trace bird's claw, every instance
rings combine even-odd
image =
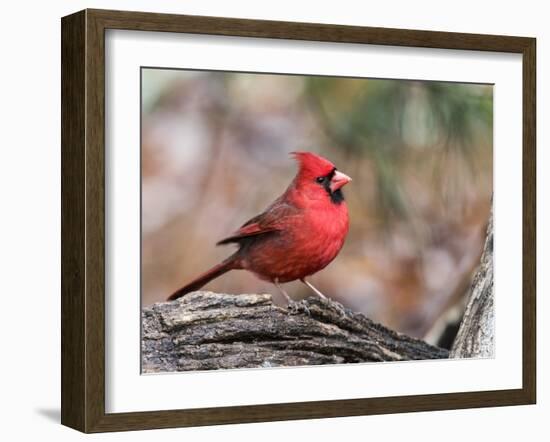
[[[324,298],[320,298],[321,302],[331,309],[336,311],[340,316],[341,318],[345,318],[347,314],[346,315],[346,310],[342,304],[330,298],[326,297]]]
[[[303,302],[290,300],[287,307],[289,311],[290,314],[298,314],[302,312],[304,312],[309,316],[311,317],[311,313],[308,307]]]
[[[342,318],[346,317],[346,311],[342,304],[341,304],[337,302],[333,302],[332,306],[335,308]]]

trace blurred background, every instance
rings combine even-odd
[[[448,347],[456,333],[445,325],[459,322],[462,315],[469,285],[481,254],[492,196],[492,86],[486,85],[417,81],[146,69],[142,69],[142,306],[165,300],[168,295],[233,252],[234,246],[215,247],[215,243],[235,231],[247,220],[264,209],[287,188],[297,169],[288,152],[307,149],[325,156],[354,180],[343,190],[350,210],[350,230],[344,248],[330,265],[310,279],[326,295],[394,329]],[[205,286],[207,290],[234,293],[272,293],[276,303],[285,304],[276,288],[245,271],[232,271]],[[313,295],[302,283],[289,283],[284,288],[296,300]]]

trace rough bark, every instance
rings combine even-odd
[[[158,303],[143,310],[142,337],[142,369],[144,373],[191,370],[200,370],[330,364],[448,358],[447,351],[391,330],[370,320],[363,315],[346,309],[334,301],[311,298],[297,303],[290,309],[278,307],[272,303],[271,295],[263,294],[232,295],[198,291],[172,302]]]
[[[493,217],[491,213],[487,229],[486,239],[480,265],[477,270],[472,282],[468,303],[456,338],[451,349],[450,358],[494,357],[494,312],[493,279]]]

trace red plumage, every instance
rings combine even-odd
[[[230,270],[241,269],[249,270],[262,279],[278,284],[297,280],[301,280],[322,296],[305,278],[323,269],[336,257],[343,245],[349,228],[348,209],[340,189],[352,179],[337,170],[331,162],[321,156],[308,152],[297,152],[293,153],[299,164],[299,169],[294,179],[285,192],[270,205],[264,212],[248,221],[232,235],[218,242],[218,244],[236,243],[240,248],[224,261],[198,277],[171,295],[168,299],[172,300],[199,289],[205,284]],[[284,295],[288,298],[287,294],[281,289]]]

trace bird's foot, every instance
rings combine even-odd
[[[310,317],[311,317],[311,313],[309,309],[305,303],[301,301],[299,301],[289,300],[288,303],[287,307],[289,312],[289,314],[293,314],[295,315],[304,312]]]
[[[338,303],[340,302],[332,301],[332,305],[342,318],[346,317],[346,311],[342,304]]]
[[[338,313],[341,318],[345,318],[347,315],[345,307],[340,303],[336,301],[335,301],[331,298],[326,297],[324,298],[320,298],[319,300],[328,307]]]
[[[341,317],[346,317],[346,312],[343,306],[339,303],[331,299],[326,296],[312,284],[304,278],[300,280],[311,289],[318,297],[321,302],[328,306],[329,306],[338,311]]]

